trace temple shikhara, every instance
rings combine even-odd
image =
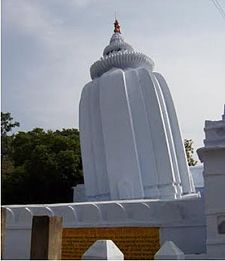
[[[102,58],[94,63],[90,69],[92,81],[85,86],[82,92],[80,104],[80,124],[81,146],[86,195],[89,200],[143,199],[177,199],[187,196],[196,196],[192,178],[189,172],[175,110],[170,91],[165,80],[161,74],[154,71],[154,63],[151,58],[142,53],[135,51],[132,46],[124,41],[117,19],[114,24],[114,33],[111,38],[109,45],[105,47]]]

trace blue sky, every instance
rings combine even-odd
[[[104,48],[108,43],[112,34],[115,10],[120,23],[123,36],[127,42],[131,44],[135,50],[140,51],[151,57],[155,63],[155,70],[164,75],[172,93],[183,137],[193,139],[195,148],[201,147],[204,136],[204,123],[206,119],[216,120],[221,118],[225,101],[225,21],[213,4],[212,0],[66,0],[2,0],[2,111],[9,111],[15,119],[21,123],[19,130],[30,130],[36,127],[47,129],[78,128],[78,110],[80,95],[83,87],[90,79],[89,68],[102,54]],[[225,10],[225,0],[218,0],[221,5]]]

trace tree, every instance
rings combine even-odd
[[[13,118],[12,118],[10,113],[8,111],[7,113],[1,112],[1,135],[2,137],[8,135],[6,134],[12,130],[12,128],[19,127],[20,125],[20,123],[16,121],[14,122],[13,123]]]
[[[83,181],[80,147],[79,138],[79,131],[75,129],[70,129],[59,131],[45,131],[39,128],[36,128],[31,131],[25,132],[18,132],[15,136],[12,142],[12,159],[14,163],[14,170],[9,173],[4,173],[2,183],[3,183],[2,194],[2,202],[5,204],[19,204],[42,203],[48,203],[71,202],[73,193],[71,187],[84,182]]]
[[[13,122],[13,118],[12,118],[10,113],[5,113],[1,112],[1,159],[2,179],[7,177],[7,179],[12,171],[14,171],[14,166],[12,158],[12,143],[14,136],[15,135],[7,135],[13,128],[18,127],[20,126],[19,122]]]
[[[20,125],[20,123],[16,121],[14,123],[10,113],[8,111],[7,113],[1,112],[1,140],[2,144],[1,148],[2,162],[3,165],[9,162],[4,162],[6,161],[10,161],[10,158],[12,150],[11,144],[14,137],[14,135],[7,135],[13,128],[21,126]]]
[[[190,166],[194,166],[198,163],[196,162],[198,161],[194,160],[193,155],[194,151],[193,146],[193,141],[190,139],[185,139],[184,142],[185,150],[187,158],[188,164]]]

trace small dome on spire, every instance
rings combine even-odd
[[[115,17],[114,28],[114,33],[111,38],[110,41],[109,45],[104,49],[103,56],[107,56],[113,53],[123,51],[133,51],[133,50],[132,46],[125,42],[121,34],[120,27],[118,20]]]
[[[115,19],[114,26],[114,33],[121,33],[120,29],[120,25],[117,19]]]
[[[106,46],[103,52],[103,57],[92,65],[90,69],[91,78],[93,79],[99,77],[104,73],[108,71],[113,68],[119,68],[123,69],[130,68],[136,68],[141,66],[147,68],[152,71],[154,66],[154,62],[147,56],[141,53],[134,51],[133,47],[124,41],[120,31],[120,27],[119,22],[115,18],[114,27],[114,32],[111,38],[108,46]]]

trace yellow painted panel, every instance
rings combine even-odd
[[[153,227],[121,227],[111,228],[63,228],[62,253],[62,259],[68,259],[66,260],[75,259],[80,259],[83,254],[96,240],[103,239],[109,239],[113,241],[119,248],[123,253],[125,259],[137,259],[141,260],[148,259],[154,259],[154,254],[158,251],[160,247],[159,236],[159,228]]]

